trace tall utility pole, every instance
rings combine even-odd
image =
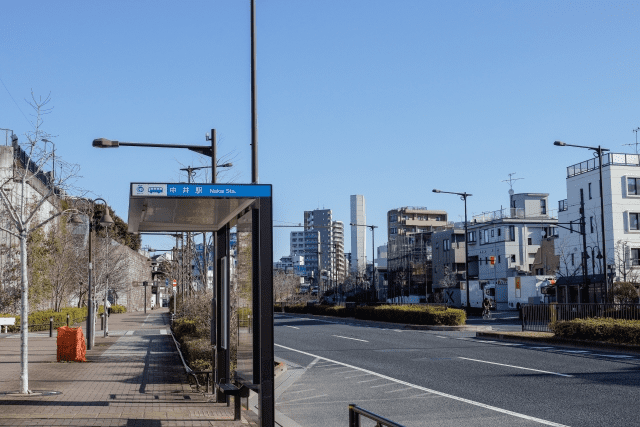
[[[258,170],[258,147],[257,124],[257,95],[256,72],[256,46],[255,23],[255,0],[251,0],[251,97],[252,137],[252,183],[256,184],[259,183]]]

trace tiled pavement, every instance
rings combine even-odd
[[[186,381],[183,368],[170,335],[167,310],[162,309],[139,313],[113,314],[109,320],[109,336],[104,338],[98,321],[94,348],[87,352],[87,363],[57,363],[56,358],[56,337],[49,338],[47,334],[29,334],[29,388],[34,391],[57,391],[61,394],[23,397],[5,393],[19,390],[20,372],[20,335],[0,335],[0,426],[165,426],[237,426],[256,425],[243,417],[243,421],[233,421],[233,407],[211,402],[210,398],[192,390]]]

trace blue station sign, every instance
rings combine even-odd
[[[191,184],[179,183],[175,184],[163,183],[131,183],[131,197],[170,197],[209,198],[250,198],[271,197],[271,185],[249,184]]]

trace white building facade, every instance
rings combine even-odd
[[[600,181],[598,157],[567,167],[567,199],[559,201],[559,219],[568,229],[559,228],[559,237],[555,250],[560,259],[558,286],[558,302],[602,302],[606,286],[604,281],[602,256],[606,255],[606,259],[609,266],[609,289],[612,282],[616,280],[639,283],[640,277],[640,155],[634,154],[605,153],[603,157],[602,178],[604,209],[604,239],[606,250],[605,255],[602,242]],[[581,233],[581,207],[584,203],[585,243]],[[578,285],[584,285],[583,259],[586,266],[586,287]],[[583,255],[585,245],[587,258]]]
[[[366,223],[366,217],[365,200],[363,195],[350,195],[350,203],[351,223],[356,225],[351,225],[351,267],[352,271],[363,271],[366,267],[366,235],[367,227],[365,227]]]

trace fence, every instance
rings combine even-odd
[[[640,305],[636,304],[557,304],[553,303],[551,304],[526,304],[522,306],[522,330],[530,331],[551,332],[549,324],[554,321],[569,321],[575,319],[581,319],[601,317],[628,320],[640,320]]]

